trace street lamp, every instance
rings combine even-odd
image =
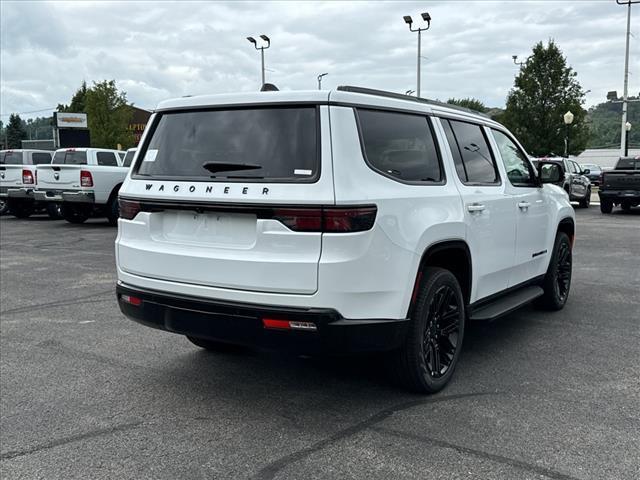
[[[565,158],[568,158],[569,144],[569,140],[570,126],[572,123],[574,119],[574,114],[571,113],[573,112],[568,111],[563,115],[563,119],[566,126],[565,145],[565,149],[564,154]]]
[[[518,62],[517,60],[518,56],[516,55],[512,55],[513,63],[518,66],[521,67],[526,63],[526,61]]]
[[[265,85],[265,69],[264,54],[264,50],[270,48],[270,38],[263,34],[259,36],[265,43],[266,41],[266,46],[258,47],[256,39],[252,37],[247,37],[248,41],[253,44],[253,45],[256,50],[260,50],[261,54],[261,77],[262,81],[261,85]]]
[[[640,0],[616,0],[617,5],[627,5],[627,20],[625,40],[626,42],[624,72],[624,80],[622,104],[622,114],[621,145],[621,149],[626,150],[627,140],[627,132],[626,128],[627,120],[628,86],[629,66],[629,47],[631,31],[630,30],[631,5],[640,3]]]
[[[626,133],[625,140],[625,145],[624,156],[626,157],[630,154],[628,153],[629,147],[628,149],[629,143],[629,139],[630,131],[632,127],[631,123],[627,121],[625,124],[625,129]]]
[[[425,12],[421,14],[422,19],[427,23],[427,27],[419,28],[415,29],[412,27],[413,21],[411,16],[403,16],[404,21],[408,25],[411,32],[417,32],[418,34],[417,64],[417,83],[416,96],[420,98],[421,92],[421,32],[429,29],[431,20],[429,13]]]
[[[328,71],[327,73],[323,73],[317,76],[318,84],[318,90],[321,90],[321,86],[322,78],[327,75],[328,75]]]

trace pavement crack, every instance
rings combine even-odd
[[[99,436],[111,434],[132,429],[137,427],[143,424],[142,420],[137,422],[127,423],[99,429],[84,433],[60,438],[29,448],[21,450],[10,451],[0,454],[0,460],[7,460],[26,455],[32,454],[37,452],[80,441],[85,440]]]
[[[337,442],[370,428],[388,418],[394,414],[421,405],[451,401],[473,397],[489,395],[499,395],[499,392],[477,392],[471,393],[437,396],[405,402],[385,409],[356,424],[341,430],[326,438],[307,447],[291,453],[272,462],[263,467],[255,474],[251,478],[255,480],[267,480],[275,478],[278,472],[295,463]]]
[[[115,290],[111,287],[110,289],[94,293],[89,295],[77,297],[70,299],[57,300],[52,302],[48,302],[39,304],[34,304],[16,308],[0,311],[0,316],[9,315],[19,313],[23,313],[44,308],[63,306],[84,303],[95,303],[104,301],[107,299],[96,299],[92,301],[90,299],[108,294],[114,294]]]
[[[377,426],[373,426],[370,430],[404,439],[408,439],[422,443],[426,443],[433,446],[450,449],[462,454],[471,455],[479,458],[514,467],[532,473],[556,480],[580,480],[575,477],[527,462],[504,456],[480,450],[467,447],[422,435],[415,434],[410,432],[403,432],[392,429]]]

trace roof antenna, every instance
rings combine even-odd
[[[261,92],[274,91],[279,91],[279,90],[274,84],[270,83],[264,83],[261,88],[260,90]]]

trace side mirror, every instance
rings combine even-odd
[[[591,174],[590,169],[586,169],[582,171],[581,174],[586,175],[590,174],[590,172]]]
[[[540,179],[541,183],[558,183],[562,181],[563,175],[562,171],[559,165],[555,163],[548,163],[540,162],[538,165],[538,170],[540,173]]]

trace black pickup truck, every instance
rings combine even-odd
[[[614,205],[619,206],[624,210],[628,210],[636,206],[640,205],[640,156],[636,157],[623,157],[619,159],[614,169],[603,172],[599,191],[600,203],[600,208],[602,213],[611,213]]]

